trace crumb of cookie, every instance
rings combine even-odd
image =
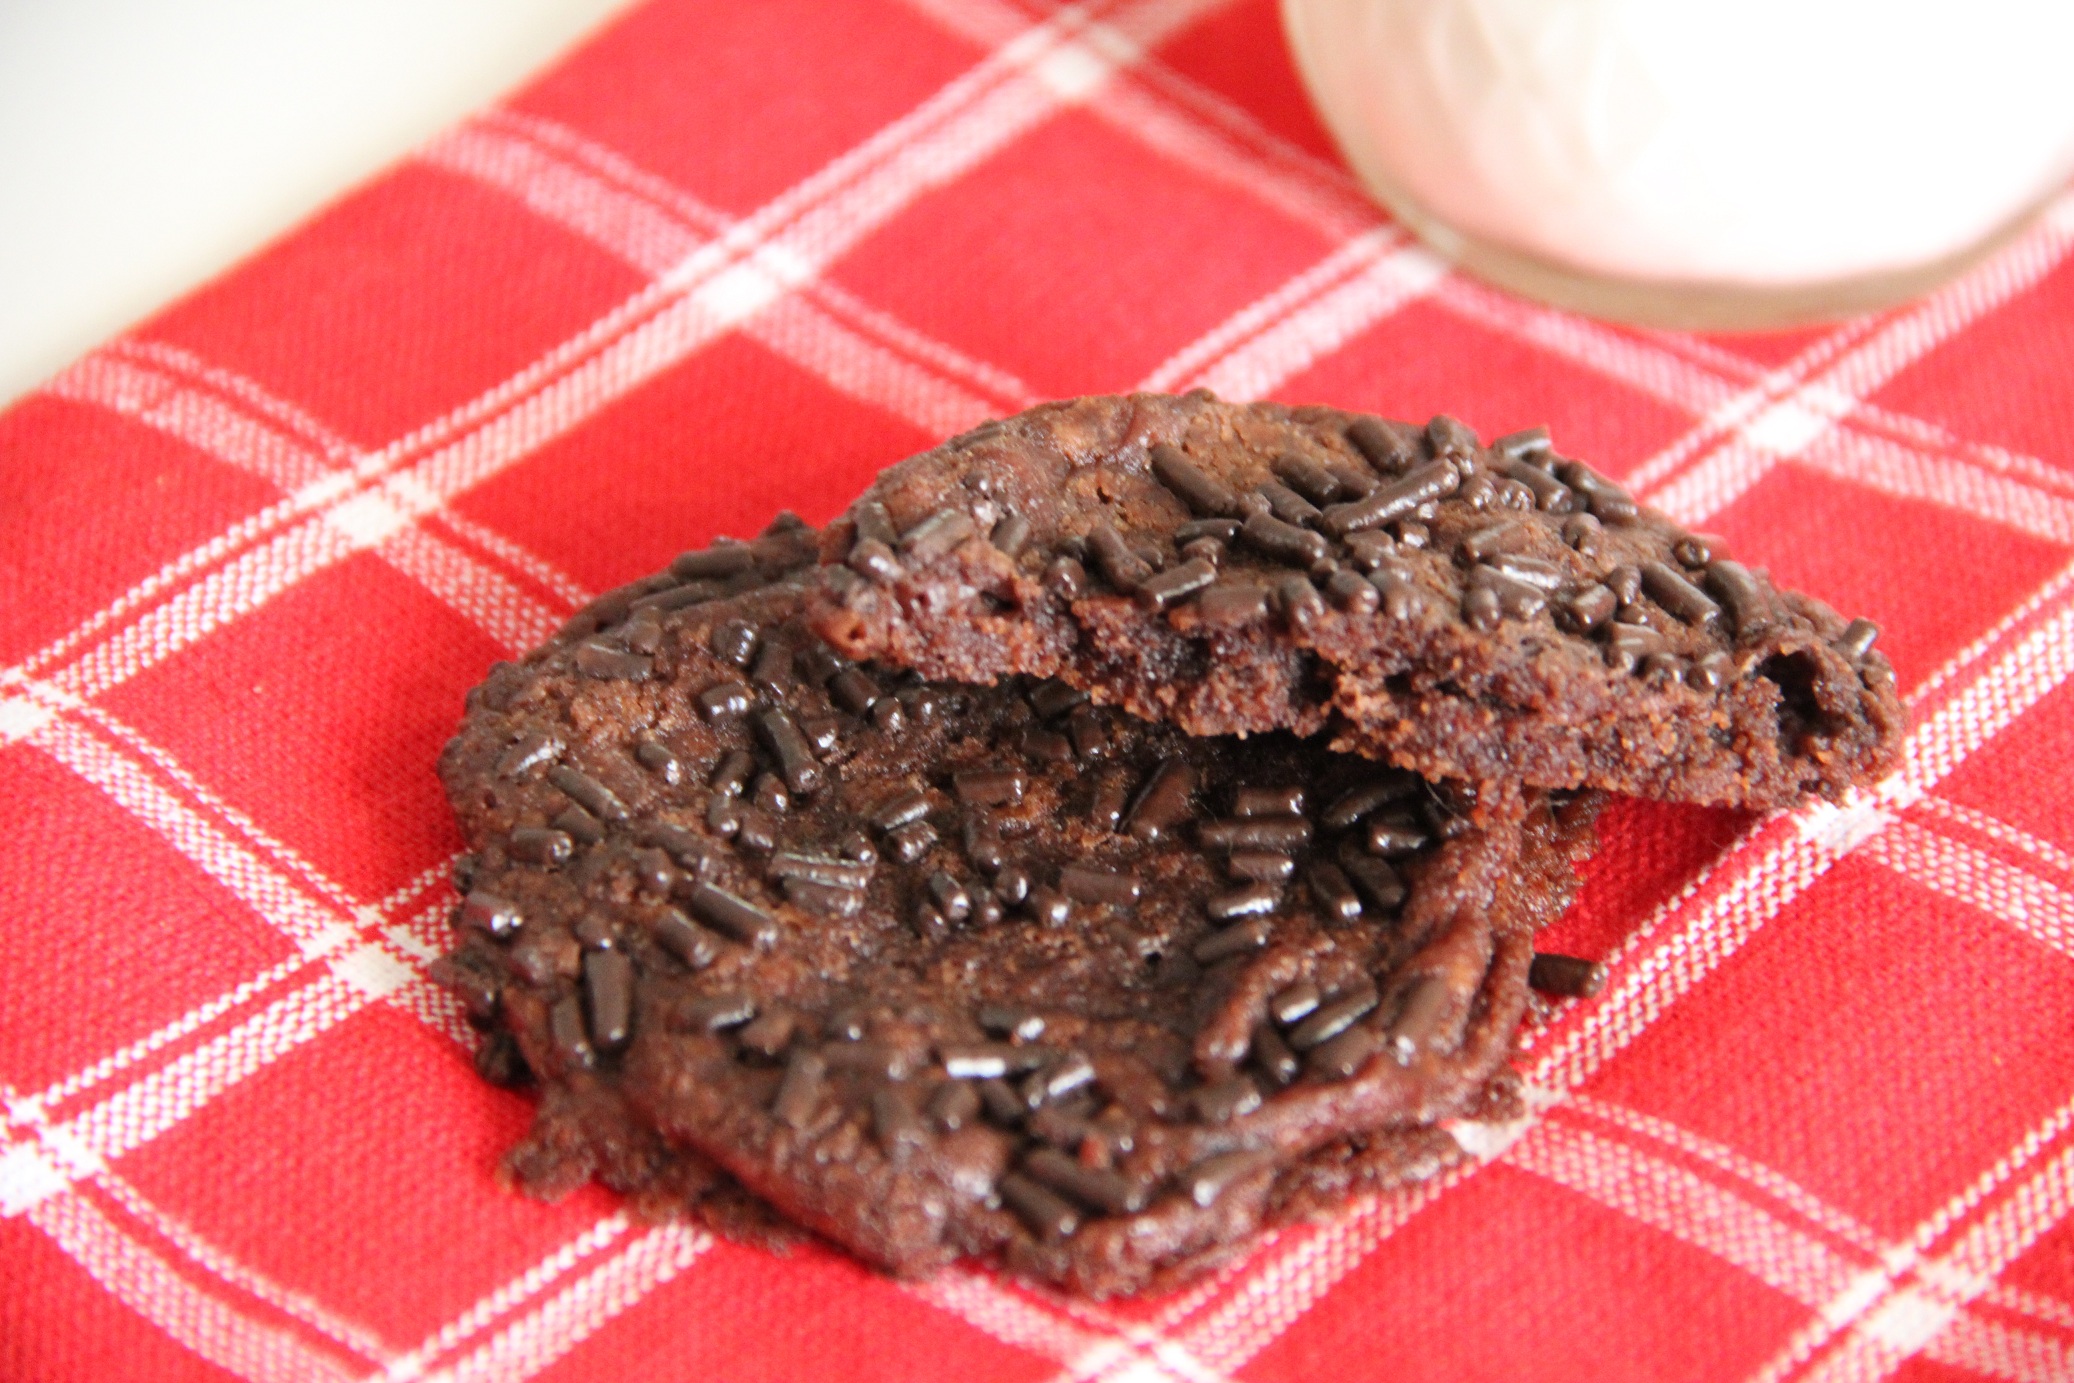
[[[1186,396],[1093,397],[1046,405],[978,429],[892,467],[824,535],[812,623],[843,652],[954,681],[989,682],[1010,674],[1057,676],[1097,699],[1198,734],[1328,730],[1337,746],[1440,778],[1557,788],[1584,786],[1675,800],[1766,808],[1871,782],[1895,763],[1904,722],[1891,668],[1873,645],[1878,632],[1737,562],[1720,539],[1684,530],[1584,463],[1559,454],[1542,428],[1486,442],[1444,415],[1421,427],[1327,408],[1224,404],[1200,391]]]
[[[1461,1154],[1439,1121],[1505,1108],[1513,1080],[1505,1063],[1528,996],[1533,934],[1567,902],[1598,798],[1437,784],[1287,734],[1203,738],[1103,707],[1061,681],[935,682],[837,656],[797,618],[815,584],[812,533],[784,524],[760,540],[685,555],[667,575],[603,597],[544,649],[488,678],[440,766],[471,851],[444,980],[486,1030],[484,1074],[541,1086],[538,1119],[505,1168],[520,1187],[553,1195],[594,1176],[629,1193],[649,1214],[683,1208],[728,1231],[769,1239],[789,1220],[895,1273],[920,1273],[967,1256],[1096,1295],[1162,1286],[1226,1260],[1271,1225],[1326,1213],[1353,1192],[1429,1177]],[[961,524],[949,520],[905,548],[954,552]]]

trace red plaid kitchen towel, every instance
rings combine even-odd
[[[947,1377],[984,1380],[2074,1378],[2074,446],[2074,196],[1993,261],[1923,304],[1825,331],[1730,341],[1613,328],[1522,303],[1451,274],[1358,196],[1304,106],[1267,0],[757,0],[655,0],[503,106],[455,130],[253,261],[61,374],[0,421],[0,761],[9,785],[0,873],[0,1374],[11,1380]],[[1484,1138],[1486,1158],[1419,1191],[1360,1203],[1185,1292],[1090,1305],[965,1272],[903,1286],[818,1249],[782,1258],[629,1218],[597,1191],[545,1208],[498,1191],[491,1170],[529,1106],[476,1080],[456,1007],[424,979],[443,938],[456,837],[431,769],[469,686],[589,597],[719,533],[752,533],[783,505],[826,519],[882,465],[988,416],[1081,391],[1196,387],[1419,416],[1448,409],[1488,434],[1534,423],[1785,580],[1878,619],[1914,710],[1905,768],[1867,796],[1769,819],[1631,803],[1610,812],[1584,898],[1550,944],[1610,959],[1613,983],[1534,1030],[1522,1059],[1536,1115]]]

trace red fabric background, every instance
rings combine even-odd
[[[1832,329],[1737,341],[1618,329],[1534,307],[1449,274],[1358,196],[1302,102],[1266,0],[1102,0],[1068,11],[1030,0],[655,0],[536,83],[0,414],[0,738],[7,848],[0,852],[0,1374],[11,1380],[633,1377],[1201,1380],[2074,1378],[2074,581],[2074,197],[2001,255],[1927,302]],[[528,1106],[475,1080],[455,1006],[429,985],[457,842],[431,769],[467,687],[587,598],[719,533],[751,533],[784,504],[823,520],[886,463],[979,420],[1052,395],[1193,385],[1419,417],[1445,408],[1491,434],[1534,423],[1784,579],[1881,621],[1915,715],[1904,771],[1855,803],[1768,819],[1628,803],[1611,812],[1583,900],[1550,943],[1610,959],[1612,985],[1533,1032],[1523,1059],[1538,1115],[1438,1186],[1357,1206],[1180,1295],[1090,1306],[965,1273],[899,1286],[818,1250],[783,1259],[624,1219],[601,1192],[548,1209],[498,1192],[490,1171]]]

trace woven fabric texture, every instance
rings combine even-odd
[[[960,1377],[967,1380],[2070,1379],[2074,1371],[2074,332],[2074,195],[1990,261],[1924,302],[1829,329],[1735,340],[1620,329],[1520,302],[1452,273],[1361,198],[1303,103],[1267,0],[755,0],[654,0],[536,82],[0,414],[0,765],[10,786],[0,873],[0,1378],[20,1380]],[[1176,1295],[1089,1305],[966,1271],[901,1285],[816,1248],[780,1257],[630,1218],[596,1189],[549,1208],[501,1192],[492,1173],[530,1106],[475,1079],[458,1007],[424,978],[444,939],[457,837],[432,770],[467,688],[589,598],[721,533],[753,534],[782,506],[823,521],[888,463],[981,420],[1057,395],[1206,385],[1222,395],[1462,417],[1487,436],[1534,423],[1752,564],[1881,624],[1914,718],[1903,769],[1857,800],[1767,818],[1624,802],[1608,813],[1583,897],[1546,945],[1609,960],[1611,984],[1532,1029],[1520,1059],[1535,1114],[1434,1185],[1357,1204]]]

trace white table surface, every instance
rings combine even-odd
[[[0,403],[13,399],[106,337],[250,252],[420,141],[522,80],[629,0],[0,0]]]

